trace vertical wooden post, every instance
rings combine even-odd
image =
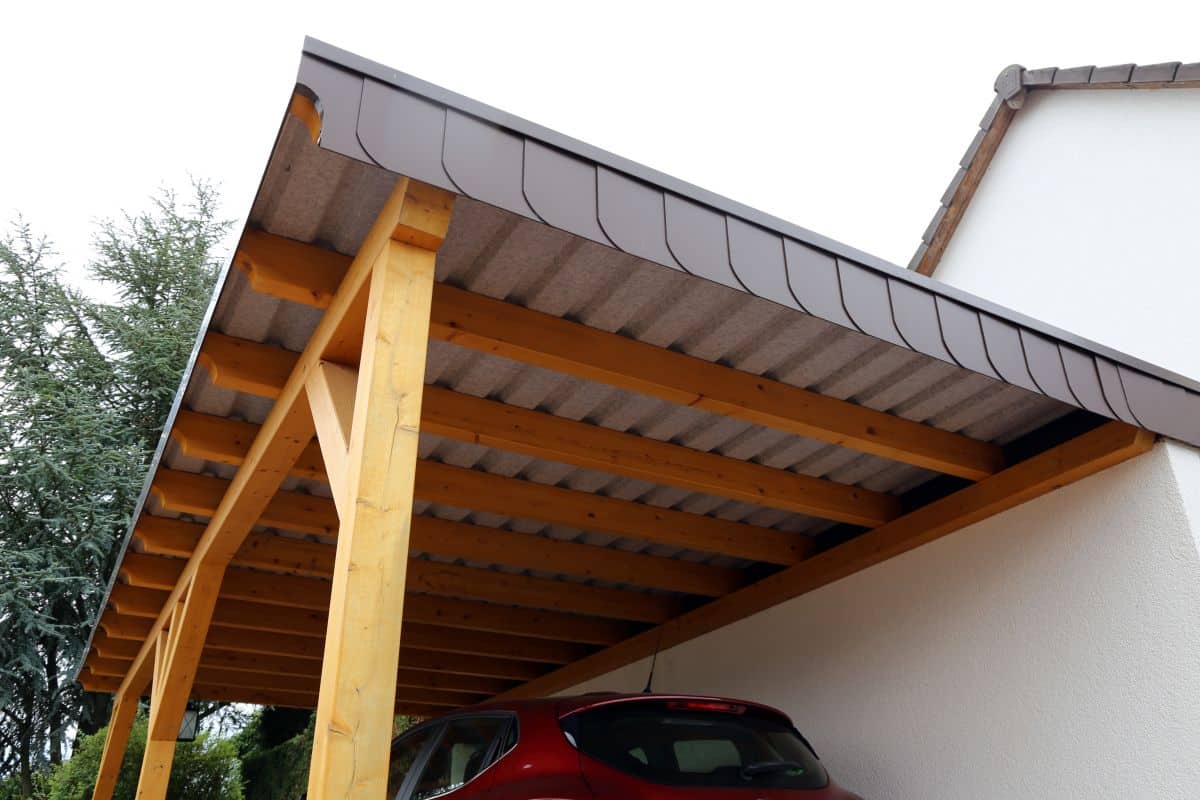
[[[329,477],[333,486],[341,486],[340,523],[308,791],[309,800],[356,798],[383,800],[386,787],[399,652],[420,418],[436,252],[449,223],[450,195],[406,181],[402,189],[408,192],[396,231],[377,256],[372,269],[361,357],[353,405],[348,451],[337,453],[339,436],[322,435],[345,426],[317,421],[318,439],[331,453],[327,465],[342,464],[342,475]],[[346,402],[330,395],[317,378],[309,383],[310,396],[326,393],[312,403],[315,419],[332,411],[338,418],[347,415]]]
[[[170,629],[160,632],[156,645],[154,671],[146,745],[136,794],[137,800],[163,800],[166,794],[179,730],[189,697],[224,572],[223,564],[201,565],[190,583],[183,599],[172,612]]]
[[[99,768],[97,779],[91,800],[111,800],[112,796],[124,757],[138,705],[136,693],[131,697],[124,692],[118,692],[115,697]]]

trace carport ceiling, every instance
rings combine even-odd
[[[240,470],[297,363],[317,357],[355,367],[357,341],[313,354],[317,327],[401,176],[454,194],[452,223],[437,256],[396,708],[425,715],[487,698],[550,693],[797,596],[1141,452],[1153,441],[1138,416],[1160,423],[1157,432],[1188,439],[1179,424],[1196,388],[1177,378],[568,139],[310,40],[293,98],[237,250],[197,345],[79,677],[89,689],[113,691],[144,670],[198,543],[215,533],[213,517],[255,478]],[[316,441],[305,447],[248,535],[237,539],[204,648],[192,695],[207,699],[315,707],[339,520]],[[354,308],[334,307],[339,319],[337,331],[354,330]],[[1145,405],[1164,392],[1175,399],[1174,411]]]

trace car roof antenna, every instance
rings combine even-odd
[[[662,630],[660,627],[658,635],[646,684],[642,692],[644,694],[650,694],[654,692],[652,687],[656,666],[658,656],[662,641]]]

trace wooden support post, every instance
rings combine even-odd
[[[194,575],[182,600],[172,610],[169,629],[159,629],[155,645],[154,673],[146,745],[137,791],[137,800],[162,800],[166,794],[178,733],[194,681],[224,572],[224,565],[202,565]]]
[[[357,798],[382,800],[385,791],[399,657],[420,418],[436,251],[449,223],[450,195],[402,180],[397,189],[402,222],[379,253],[372,267],[348,452],[325,455],[332,485],[341,487],[340,520],[308,790],[310,800]],[[319,379],[308,385],[315,417],[332,408],[336,417],[318,425],[321,447],[340,448],[336,431],[346,406],[318,388]],[[341,477],[331,475],[340,459],[344,465]]]
[[[138,698],[135,694],[131,696],[119,691],[115,697],[99,768],[97,779],[91,800],[111,800],[124,757],[128,741],[138,706]]]

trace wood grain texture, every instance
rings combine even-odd
[[[430,337],[649,395],[942,472],[976,480],[995,472],[1004,465],[999,449],[982,442],[722,366],[441,284],[435,287]],[[346,269],[346,257],[312,245],[282,239],[260,249],[259,261],[273,261],[275,277],[260,290],[317,306]],[[974,161],[982,171],[963,180],[955,199],[969,200],[1013,112],[1004,105]],[[305,263],[321,265],[292,275],[287,269],[287,254],[297,247],[310,247]],[[944,246],[957,222],[954,202],[927,255]]]

